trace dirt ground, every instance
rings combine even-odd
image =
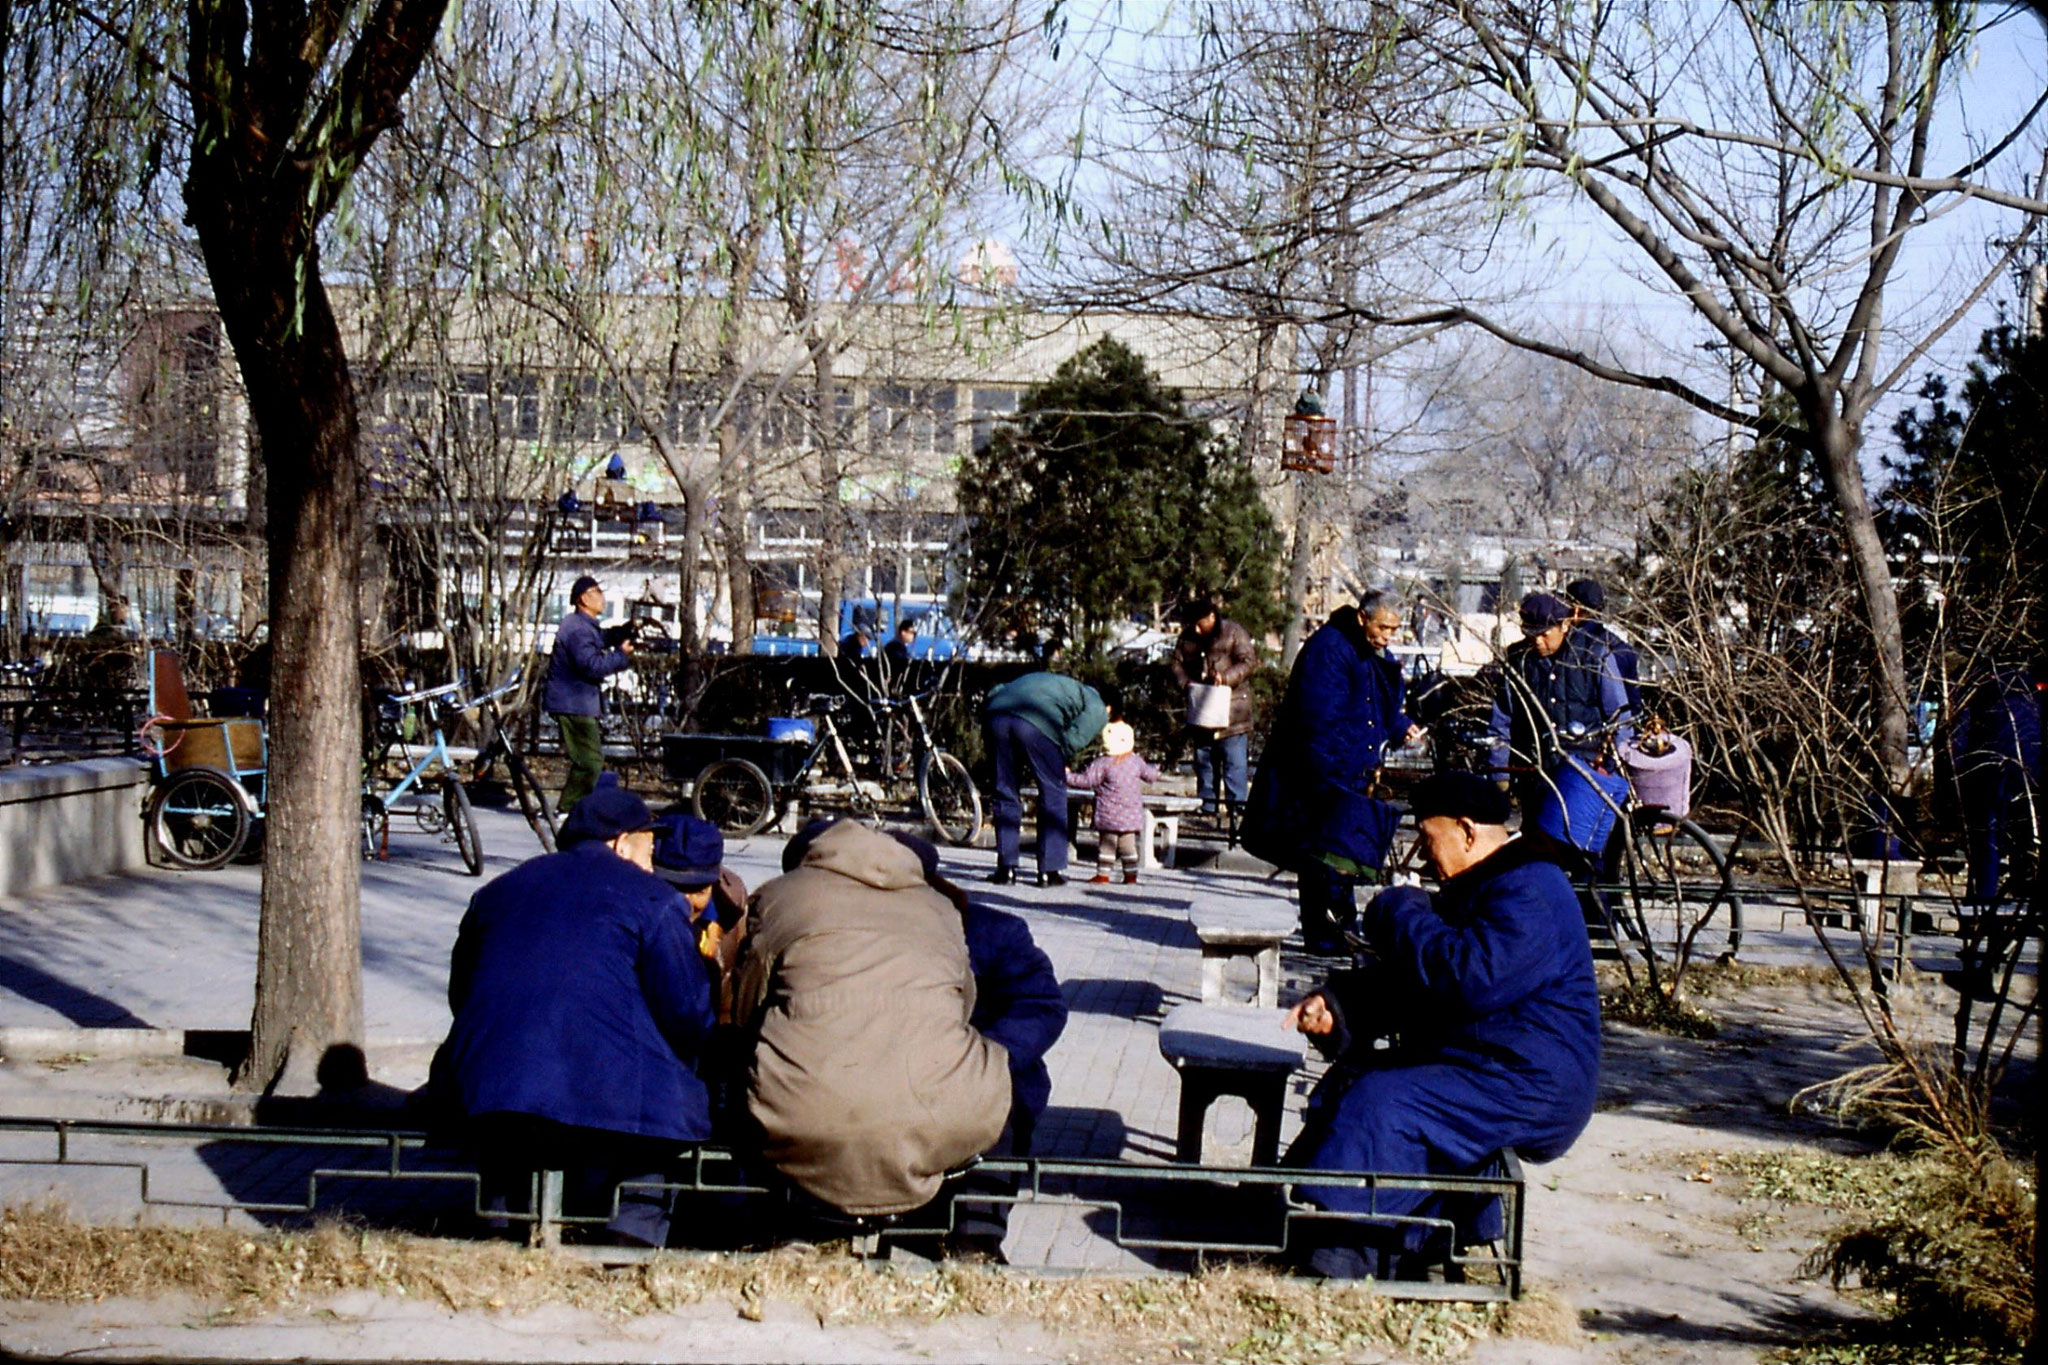
[[[1529,1167],[1529,1280],[1552,1309],[1524,1315],[1536,1334],[1489,1338],[1462,1356],[1478,1365],[1754,1361],[1769,1349],[1811,1342],[1855,1319],[1861,1310],[1823,1283],[1800,1278],[1800,1265],[1834,1214],[1749,1196],[1741,1176],[1713,1159],[1719,1153],[1799,1148],[1849,1154],[1872,1150],[1867,1139],[1821,1117],[1790,1111],[1794,1094],[1870,1058],[1868,1049],[1843,1045],[1858,1034],[1853,1011],[1836,987],[1788,974],[1703,999],[1723,1025],[1719,1038],[1693,1041],[1610,1024],[1599,1112],[1573,1152],[1555,1164]],[[732,1303],[707,1300],[674,1313],[617,1321],[557,1305],[528,1312],[458,1313],[445,1306],[364,1293],[247,1320],[222,1321],[210,1305],[177,1298],[73,1305],[17,1302],[0,1305],[0,1348],[17,1358],[390,1360],[1017,1361],[1132,1359],[1129,1342],[1112,1333],[1062,1331],[1058,1324],[964,1316],[828,1327],[795,1304],[770,1302],[753,1322]],[[1225,1359],[1233,1342],[1183,1341],[1159,1359]],[[1388,1346],[1334,1358],[1402,1362],[1414,1358]],[[2030,1056],[2013,1082],[2031,1085]]]

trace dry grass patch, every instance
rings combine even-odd
[[[1333,1287],[1258,1268],[1233,1267],[1189,1277],[1052,1279],[948,1263],[927,1274],[901,1274],[856,1263],[841,1251],[796,1246],[753,1257],[665,1256],[634,1267],[607,1270],[577,1258],[497,1243],[447,1241],[327,1224],[305,1233],[279,1234],[155,1226],[91,1227],[39,1206],[0,1213],[0,1298],[80,1302],[184,1293],[232,1318],[359,1289],[441,1303],[456,1311],[520,1311],[558,1303],[622,1319],[724,1300],[743,1317],[758,1319],[769,1302],[796,1303],[824,1325],[934,1322],[959,1315],[1028,1320],[1062,1334],[1110,1342],[1124,1358],[1284,1362],[1344,1358],[1366,1351],[1396,1350],[1431,1360],[1456,1356],[1480,1338],[1502,1333],[1564,1341],[1577,1333],[1570,1310],[1538,1295],[1507,1306],[1394,1302],[1355,1286]]]

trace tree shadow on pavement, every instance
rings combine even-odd
[[[57,977],[43,968],[15,957],[0,955],[0,988],[61,1015],[77,1027],[149,1029],[151,1025],[119,1003]]]

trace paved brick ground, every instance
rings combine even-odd
[[[1200,956],[1186,913],[1197,900],[1286,904],[1288,884],[1248,872],[1207,870],[1150,872],[1139,887],[996,888],[985,884],[992,853],[947,850],[946,869],[979,897],[1023,915],[1062,977],[1073,1015],[1051,1058],[1053,1101],[1038,1135],[1039,1154],[1166,1162],[1173,1152],[1179,1083],[1157,1048],[1157,1020],[1198,993]],[[251,1007],[260,870],[247,865],[209,873],[160,872],[56,888],[0,904],[0,1026],[244,1029]],[[407,1088],[423,1080],[426,1057],[449,1023],[444,997],[448,954],[463,907],[479,882],[464,875],[454,849],[403,830],[394,833],[392,860],[365,867],[363,906],[366,1019],[379,1079]],[[147,1160],[153,1199],[294,1203],[314,1169],[376,1160],[347,1152],[259,1151],[238,1144],[203,1147],[82,1139],[71,1157],[113,1164],[64,1171],[5,1162],[46,1160],[54,1148],[50,1136],[0,1133],[0,1202],[58,1194],[94,1217],[125,1217],[140,1205],[139,1161]],[[1017,1264],[1101,1268],[1141,1264],[1104,1235],[1112,1216],[1098,1209],[1020,1208],[1012,1221],[1009,1251]],[[93,1065],[56,1077],[22,1063],[0,1066],[0,1113],[108,1112],[110,1095],[91,1096]],[[129,1074],[100,1088],[125,1094],[124,1117],[160,1114],[135,1097],[219,1092],[218,1070],[166,1066],[160,1074]],[[427,1184],[369,1198],[380,1218],[433,1227],[469,1200],[465,1190]],[[479,811],[490,876],[538,850],[530,831],[507,811]],[[1240,1101],[1224,1100],[1210,1115],[1206,1159],[1227,1164],[1249,1160],[1250,1115]],[[1752,914],[1745,957],[1818,960],[1806,930]],[[728,858],[753,886],[778,872],[783,839],[770,836],[735,845]],[[1283,1003],[1310,985],[1312,963],[1283,954]],[[1293,1138],[1314,1066],[1292,1086],[1282,1142]],[[1253,983],[1249,963],[1238,963],[1231,985],[1249,998]],[[62,1105],[52,1105],[57,1081],[70,1083]],[[222,1217],[172,1209],[164,1216]]]
[[[1285,901],[1287,886],[1248,873],[1161,870],[1134,887],[997,888],[986,884],[992,853],[947,850],[947,870],[981,898],[1022,914],[1061,975],[1073,1015],[1050,1060],[1055,1089],[1036,1145],[1041,1154],[1166,1162],[1173,1152],[1179,1083],[1157,1049],[1157,1020],[1198,993],[1198,949],[1186,913],[1197,897]],[[159,872],[57,888],[0,904],[0,1026],[241,1029],[251,1008],[260,869],[245,865],[208,873]],[[363,904],[365,999],[373,1057],[401,1059],[379,1079],[416,1084],[425,1044],[446,1032],[446,962],[462,908],[479,882],[464,875],[452,848],[399,833],[390,862],[366,865]],[[290,1203],[303,1198],[311,1171],[363,1160],[350,1152],[264,1151],[242,1146],[160,1147],[108,1139],[82,1139],[72,1157],[120,1163],[148,1159],[152,1198]],[[1012,1219],[1011,1255],[1017,1263],[1097,1267],[1136,1264],[1102,1235],[1098,1211],[1025,1208]],[[0,1170],[0,1197],[13,1200],[59,1191],[86,1211],[109,1217],[137,1204],[139,1175],[121,1164],[63,1173],[32,1165]],[[490,876],[536,850],[530,832],[508,812],[479,811]],[[1241,1103],[1226,1099],[1212,1113],[1208,1154],[1212,1161],[1248,1160],[1251,1116]],[[731,847],[728,858],[753,886],[778,871],[783,839],[765,836]],[[52,1149],[48,1136],[0,1134],[0,1160],[38,1159]],[[457,1191],[434,1185],[404,1192],[421,1208],[439,1208]],[[0,1107],[28,1113],[34,1091],[0,1090]],[[1248,999],[1253,982],[1248,962],[1231,979]],[[1301,963],[1290,960],[1289,993],[1305,982]],[[1289,1101],[1298,1112],[1306,1079]]]

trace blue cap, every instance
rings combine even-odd
[[[617,773],[605,772],[600,774],[594,789],[578,801],[557,835],[557,848],[567,849],[591,840],[606,842],[619,836],[653,828],[655,821],[649,808],[641,798],[619,786]]]
[[[1574,614],[1571,607],[1554,595],[1542,592],[1532,592],[1523,598],[1520,605],[1520,619],[1524,630],[1545,630],[1570,621]]]
[[[718,882],[723,856],[723,838],[715,824],[687,813],[671,813],[656,819],[656,841],[653,858],[656,873],[672,884],[687,889],[696,889]]]

